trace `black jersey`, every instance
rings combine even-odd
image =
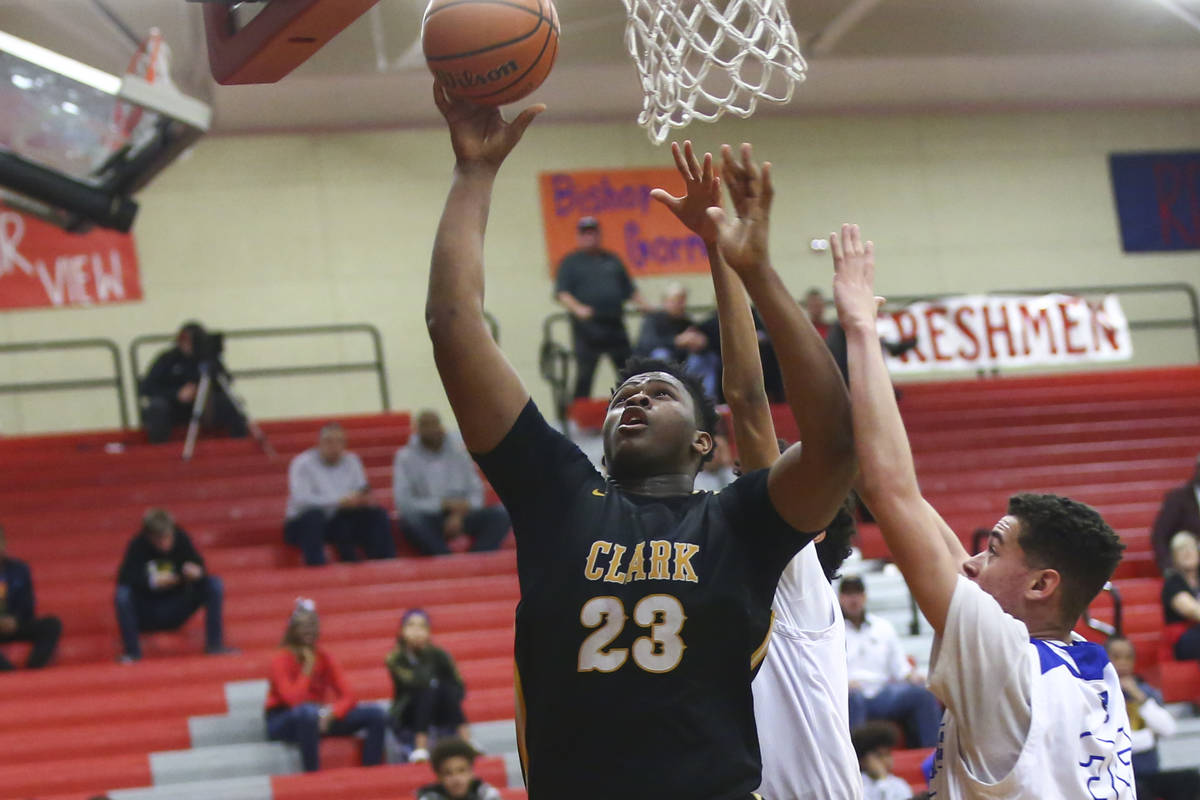
[[[499,446],[477,460],[510,513],[517,542],[521,598],[516,617],[518,725],[530,797],[539,800],[745,800],[760,783],[761,766],[750,682],[767,649],[773,596],[783,568],[814,535],[796,532],[779,517],[767,495],[767,470],[747,474],[719,493],[698,492],[661,499],[632,495],[608,484],[575,445],[548,426],[531,400]]]

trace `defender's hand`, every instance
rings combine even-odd
[[[840,234],[831,232],[830,243],[835,270],[834,283],[834,298],[840,322],[846,330],[862,326],[874,328],[878,310],[884,299],[875,296],[874,281],[874,244],[870,241],[863,242],[858,225],[843,224]]]
[[[440,85],[434,82],[434,102],[448,123],[453,148],[459,167],[483,167],[495,171],[519,141],[532,120],[546,108],[542,103],[525,108],[512,122],[505,122],[498,108],[478,105],[451,97]]]
[[[682,152],[677,142],[672,144],[672,152],[678,171],[685,181],[685,195],[676,198],[661,188],[652,190],[651,197],[665,206],[688,228],[698,235],[708,245],[716,244],[718,237],[717,226],[707,212],[710,207],[721,207],[721,178],[715,174],[712,155],[706,152],[702,164],[697,160],[691,141],[684,141]]]

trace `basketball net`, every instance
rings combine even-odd
[[[627,11],[626,46],[637,63],[644,96],[643,109],[638,119],[656,145],[665,141],[671,129],[685,126],[694,119],[713,123],[727,112],[746,118],[753,113],[759,99],[780,103],[790,101],[796,84],[804,80],[806,67],[784,0],[728,0],[722,12],[713,0],[624,0]]]

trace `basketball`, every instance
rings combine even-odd
[[[557,13],[551,0],[433,0],[426,10],[422,30],[423,51],[429,67],[437,80],[451,95],[485,105],[498,106],[516,101],[528,95],[541,85],[553,66],[558,49],[559,25]]]

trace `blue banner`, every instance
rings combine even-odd
[[[1124,251],[1129,252],[1200,250],[1200,151],[1109,155],[1109,165]]]

